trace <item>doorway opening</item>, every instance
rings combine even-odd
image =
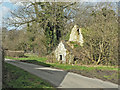
[[[79,36],[79,29],[77,29],[77,32]]]
[[[62,55],[60,55],[60,60],[62,60]]]

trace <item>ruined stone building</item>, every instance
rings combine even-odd
[[[57,61],[64,63],[69,63],[69,64],[73,63],[74,59],[74,52],[73,54],[74,46],[69,42],[75,42],[79,43],[79,45],[83,46],[83,37],[81,31],[81,29],[76,25],[75,25],[72,30],[70,36],[69,41],[65,42],[67,41],[62,40],[58,45],[54,52],[54,56]]]
[[[61,41],[56,49],[54,53],[55,55],[56,60],[64,63],[72,63],[72,61],[74,57],[74,56],[72,52],[72,48],[66,43],[68,42],[62,41]]]
[[[81,28],[80,28],[76,25],[75,25],[72,30],[70,36],[69,41],[78,42],[82,47],[84,42],[83,40],[83,37],[81,32]]]

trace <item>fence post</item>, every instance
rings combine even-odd
[[[4,64],[3,66],[4,62],[4,51],[1,47],[0,49],[0,90],[1,90],[3,85],[2,86],[3,79],[3,75],[4,75],[3,73],[4,69],[3,71]]]

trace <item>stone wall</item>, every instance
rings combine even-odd
[[[24,51],[17,51],[5,50],[5,56],[14,57],[23,57],[24,55]]]

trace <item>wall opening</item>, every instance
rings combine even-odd
[[[62,60],[62,55],[60,55],[60,60]]]
[[[79,36],[79,29],[77,29],[77,32]]]
[[[79,58],[75,56],[73,60],[73,64],[75,64],[75,60],[76,62]]]

